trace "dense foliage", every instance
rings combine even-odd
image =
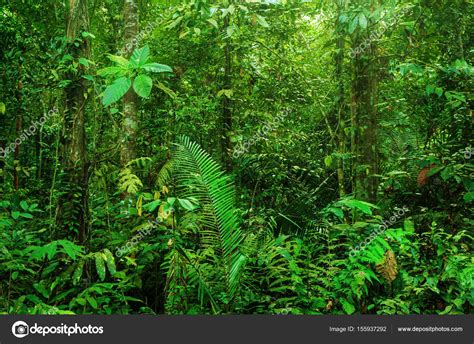
[[[227,314],[231,313],[274,314],[470,314],[474,303],[474,258],[472,254],[474,182],[472,21],[474,9],[467,0],[336,0],[332,1],[268,0],[188,0],[184,1],[102,0],[5,0],[0,3],[0,313],[42,314]]]

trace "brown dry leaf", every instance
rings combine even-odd
[[[377,272],[381,274],[385,280],[389,283],[393,282],[396,278],[398,274],[398,268],[396,258],[394,253],[392,250],[388,250],[385,254],[384,259],[382,263],[377,265],[376,268]]]
[[[326,311],[328,311],[332,310],[333,306],[333,301],[331,300],[330,299],[327,303],[326,307]]]
[[[162,203],[159,208],[158,215],[159,217],[163,219],[167,219],[170,213],[164,211],[165,203]]]
[[[431,169],[435,168],[436,166],[436,164],[432,164],[428,166],[423,168],[418,175],[417,180],[417,185],[421,187],[427,184],[429,180],[429,176],[428,175]]]

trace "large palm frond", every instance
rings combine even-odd
[[[229,298],[233,297],[238,287],[240,272],[246,257],[238,250],[242,240],[242,234],[240,230],[235,212],[235,193],[234,186],[230,178],[223,173],[219,165],[198,144],[193,142],[188,137],[180,137],[173,155],[172,161],[173,175],[177,185],[177,193],[182,197],[193,197],[198,200],[201,207],[199,222],[201,241],[204,246],[213,247],[223,262],[225,281]]]

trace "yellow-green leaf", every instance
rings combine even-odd
[[[96,269],[100,279],[103,281],[105,279],[106,273],[104,261],[102,254],[99,252],[95,254],[95,257]]]

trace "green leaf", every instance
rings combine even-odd
[[[198,207],[194,205],[188,200],[186,199],[179,199],[178,197],[178,201],[181,206],[185,209],[189,211],[193,211],[194,210]]]
[[[339,17],[339,22],[342,24],[347,22],[348,20],[347,16],[343,14],[342,13]]]
[[[326,167],[330,167],[332,164],[332,157],[333,156],[329,155],[324,158],[324,162],[326,166]]]
[[[362,13],[361,12],[358,16],[358,22],[360,27],[364,30],[367,28],[367,20],[364,14]]]
[[[4,103],[2,102],[0,102],[0,113],[3,114],[6,112],[6,107]]]
[[[340,300],[344,310],[346,313],[347,314],[351,314],[355,312],[355,307],[345,299],[342,299]]]
[[[87,58],[80,57],[78,60],[78,62],[86,67],[89,67],[89,60],[85,59]]]
[[[107,87],[104,93],[103,101],[102,101],[104,106],[108,106],[123,97],[130,88],[131,84],[131,79],[124,77],[122,77],[116,80],[115,80],[113,84]]]
[[[321,308],[325,308],[327,304],[327,303],[326,299],[320,297],[318,298],[313,299],[312,304],[312,308],[317,308],[315,309]]]
[[[114,77],[118,77],[125,76],[127,72],[127,69],[122,67],[105,67],[107,68],[103,68],[97,71],[97,75],[101,76],[102,77],[110,77],[108,76]]]
[[[177,97],[176,93],[167,87],[162,83],[160,82],[158,82],[157,87],[163,91],[169,96],[172,98],[176,98]]]
[[[123,67],[127,69],[129,68],[131,63],[125,58],[121,56],[118,56],[109,54],[107,57],[113,62],[114,62]]]
[[[342,210],[340,208],[336,208],[332,207],[328,209],[330,210],[329,211],[335,214],[338,218],[342,219],[344,218],[344,214]]]
[[[45,299],[49,298],[49,293],[48,291],[42,284],[38,283],[34,283],[33,286]]]
[[[37,211],[41,211],[39,210],[35,210],[38,206],[38,204],[37,203],[33,203],[30,207],[29,205],[29,211],[32,212]]]
[[[173,73],[173,72],[172,68],[166,65],[157,63],[148,63],[141,66],[141,70],[142,69],[148,72],[159,73],[164,73],[166,72]]]
[[[91,33],[84,31],[82,33],[82,37],[87,38],[87,37],[96,38],[94,37],[96,36]]]
[[[136,93],[141,97],[146,98],[150,95],[152,86],[152,80],[149,76],[142,74],[136,77],[133,84],[133,88]]]
[[[153,201],[144,205],[143,206],[142,208],[147,211],[152,212],[160,205],[162,201],[160,200],[157,200]]]
[[[356,16],[350,24],[348,30],[349,34],[352,34],[355,30],[357,28],[358,22],[358,16]]]
[[[444,169],[446,167],[444,166],[438,166],[436,167],[435,167],[429,170],[429,172],[427,174],[428,177],[430,177],[438,173]]]
[[[68,240],[59,240],[58,243],[63,247],[63,251],[72,259],[75,260],[78,254],[80,254],[82,251],[82,247],[77,245],[72,242]]]
[[[228,28],[227,26],[226,33],[226,38],[232,37],[233,34],[235,30],[235,27],[233,26],[229,26]]]
[[[46,252],[49,260],[50,260],[56,255],[57,251],[57,241],[53,241],[45,246]]]
[[[186,30],[180,33],[179,38],[180,39],[181,39],[188,35],[191,31],[189,30],[190,29]]]
[[[414,233],[415,229],[413,221],[412,221],[408,219],[407,218],[404,222],[404,230],[409,232]]]
[[[463,200],[467,203],[472,202],[470,201],[474,200],[474,192],[472,191],[467,193],[466,193],[463,198]]]
[[[72,279],[73,285],[75,285],[80,281],[83,271],[83,269],[85,261],[83,260],[81,260],[77,265],[75,270],[74,271]]]
[[[210,23],[210,24],[216,28],[218,28],[218,24],[216,20],[211,18],[211,19],[206,20]]]
[[[233,14],[235,10],[235,6],[231,4],[227,9],[223,9],[222,12],[222,17],[226,17],[229,14]]]
[[[171,23],[167,26],[168,29],[172,29],[178,26],[179,23],[183,20],[183,16],[180,16],[178,17]]]
[[[345,205],[353,209],[355,208],[361,211],[365,214],[369,215],[373,215],[372,214],[371,208],[378,208],[378,207],[370,203],[363,201],[352,199],[345,199],[338,202],[338,204],[340,204]]]
[[[447,167],[441,171],[440,175],[444,181],[446,181],[452,178],[456,175],[451,167]]]
[[[262,26],[268,28],[269,26],[269,25],[266,20],[263,16],[257,15],[256,18],[257,18],[257,22]]]
[[[33,217],[33,215],[28,213],[20,213],[20,216],[25,218],[32,219]]]
[[[109,271],[112,276],[116,273],[116,267],[114,257],[112,253],[107,249],[104,249],[104,253],[103,257],[105,260]]]
[[[143,47],[138,49],[135,49],[132,55],[130,60],[133,65],[137,67],[140,67],[144,65],[149,58],[149,48],[147,45]]]
[[[29,209],[28,206],[27,202],[25,201],[21,201],[20,204],[21,208],[26,211]]]
[[[427,95],[429,95],[433,93],[434,93],[435,87],[434,85],[428,84],[430,85],[426,85],[425,90]]]
[[[106,273],[105,266],[102,254],[99,252],[98,251],[95,255],[95,257],[96,269],[100,279],[103,281],[105,279]]]
[[[86,295],[85,297],[86,299],[89,303],[94,309],[97,309],[98,305],[96,300],[91,296],[90,295]]]
[[[450,102],[452,99],[456,99],[462,102],[466,102],[466,98],[465,97],[461,92],[451,91],[447,91],[446,93],[445,91],[445,96]]]
[[[15,219],[15,220],[19,218],[20,214],[20,212],[16,211],[12,211],[11,216],[12,214],[13,219]]]
[[[85,306],[86,302],[87,301],[83,298],[76,298],[75,300],[79,305],[84,306]]]

